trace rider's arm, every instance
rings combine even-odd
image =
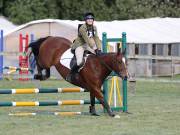
[[[95,35],[94,36],[94,40],[96,44],[98,49],[101,50],[101,48],[102,44],[100,39],[99,38],[97,33],[97,29],[95,25],[94,28]]]
[[[92,49],[94,45],[92,41],[91,43],[90,37],[89,39],[87,32],[87,28],[83,26],[81,26],[79,30],[80,34],[87,44],[88,44]]]

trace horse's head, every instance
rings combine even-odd
[[[128,73],[127,66],[127,61],[125,55],[126,50],[125,50],[121,53],[118,47],[118,51],[115,55],[115,58],[113,59],[113,63],[112,67],[113,69],[116,73],[117,75],[118,73],[118,77],[119,76],[123,79],[127,79],[129,75]]]

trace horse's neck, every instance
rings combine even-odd
[[[109,54],[104,54],[101,59],[102,59],[107,66],[110,66],[108,67],[112,69],[112,67],[114,59],[114,55],[116,54],[112,53],[107,53]]]
[[[113,68],[112,65],[113,67],[113,63],[114,59],[113,61],[114,57],[114,54],[112,53],[107,53],[109,54],[105,54],[101,56],[100,57],[100,61],[101,65],[104,70],[103,69],[104,72],[103,73],[105,78],[112,72]]]

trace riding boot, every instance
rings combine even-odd
[[[67,75],[66,80],[70,82],[71,82],[76,79],[75,78],[75,77],[78,72],[79,68],[80,67],[76,64],[75,63],[71,69],[70,73]]]

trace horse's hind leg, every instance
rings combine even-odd
[[[45,69],[45,75],[42,74],[41,79],[41,80],[45,80],[49,78],[50,76],[50,68],[46,68],[48,69]]]
[[[41,68],[38,62],[37,63],[38,59],[37,57],[35,58],[36,60],[37,69],[38,73],[34,75],[34,79],[41,80],[45,80],[49,78],[50,76],[50,68],[45,69],[46,71],[45,70],[46,74],[44,76],[42,73],[43,68]]]
[[[90,92],[90,98],[91,106],[89,106],[89,111],[92,115],[96,116],[100,116],[96,113],[95,104],[95,97],[94,93]]]
[[[42,80],[42,70],[44,70],[40,67],[38,63],[37,64],[37,69],[38,73],[34,75],[34,79],[38,80]]]
[[[50,68],[46,69],[46,78],[48,79],[50,76]]]

